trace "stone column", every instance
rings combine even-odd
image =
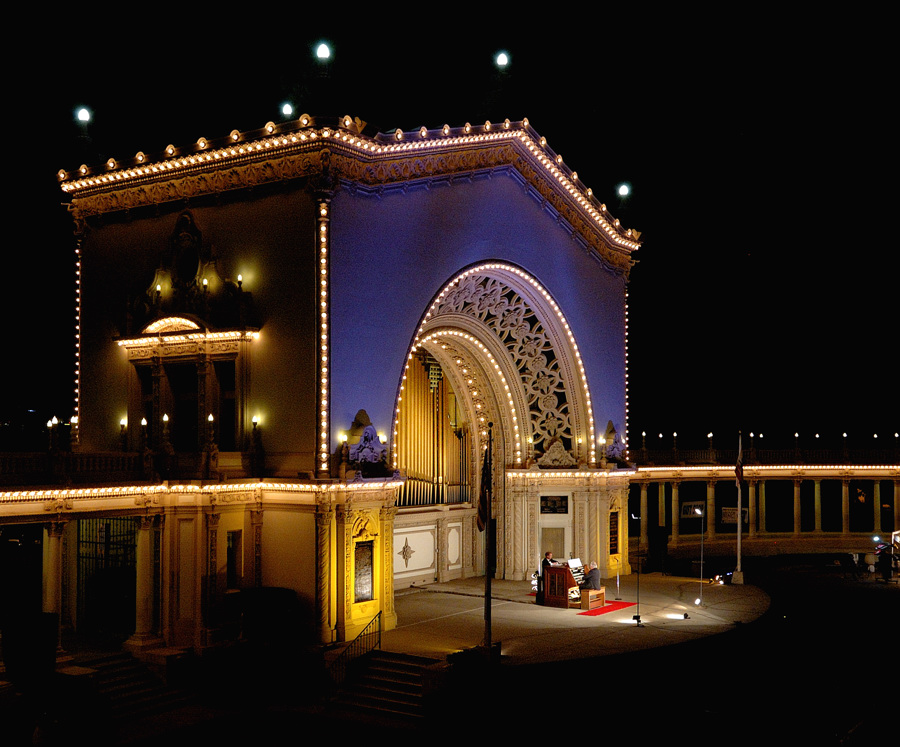
[[[716,513],[715,490],[715,480],[707,481],[706,500],[706,534],[707,538],[712,539],[716,533]]]
[[[648,512],[648,484],[644,481],[640,486],[640,545],[645,548],[649,547],[648,534],[648,525],[649,521]],[[661,491],[664,483],[659,483]]]
[[[802,480],[796,478],[793,482],[793,532],[794,536],[799,536],[801,529],[801,488]]]
[[[821,480],[817,478],[814,482],[815,517],[814,533],[819,534],[822,530],[822,526],[821,521],[822,517],[821,510]]]
[[[759,531],[764,534],[767,532],[766,511],[765,481],[761,480],[759,484],[760,491],[759,494]]]
[[[894,517],[893,521],[893,525],[896,529],[900,529],[900,480],[895,479],[893,483],[893,513]]]
[[[657,511],[658,516],[657,519],[657,526],[661,527],[665,527],[666,523],[666,511],[665,488],[665,482],[659,484],[658,492]]]
[[[880,481],[875,478],[873,486],[873,533],[881,533],[881,512]]]
[[[136,537],[136,575],[135,584],[136,590],[135,631],[123,645],[131,650],[137,650],[160,646],[163,642],[154,630],[153,608],[154,596],[153,573],[154,569],[153,556],[153,516],[141,516]]]
[[[335,506],[326,493],[320,493],[317,498],[316,521],[316,561],[317,565],[316,582],[316,603],[320,640],[327,643],[335,640],[334,636],[336,626],[334,602],[332,595],[332,578],[335,572],[331,562],[335,552],[344,552],[343,548],[334,550],[334,532]]]
[[[672,518],[672,532],[671,536],[672,544],[676,544],[679,540],[680,528],[680,519],[679,482],[672,482],[671,506]]]
[[[849,480],[844,479],[842,482],[842,534],[849,534],[849,521],[850,513],[849,508],[850,504],[849,499]]]
[[[44,554],[42,608],[43,613],[51,613],[57,615],[57,649],[61,648],[60,632],[61,628],[62,592],[62,536],[67,522],[57,520],[50,523],[46,530],[47,548]]]
[[[756,506],[757,502],[756,497],[756,481],[751,479],[747,481],[748,489],[748,538],[752,538],[756,536],[757,532],[757,527]]]

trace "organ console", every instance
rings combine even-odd
[[[568,608],[570,601],[577,603],[580,598],[579,585],[584,582],[584,566],[580,559],[574,558],[563,564],[543,567],[543,595],[538,601],[545,606]]]

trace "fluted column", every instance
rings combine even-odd
[[[715,490],[715,481],[711,480],[706,483],[707,490],[706,491],[706,534],[707,538],[713,538],[716,533],[716,513]]]
[[[793,532],[794,536],[799,536],[801,529],[801,488],[802,480],[797,479],[793,481]]]

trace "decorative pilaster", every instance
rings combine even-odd
[[[263,510],[259,508],[250,510],[250,520],[252,535],[252,546],[253,568],[252,572],[253,586],[257,588],[263,586],[263,570],[262,566],[263,546]]]
[[[321,193],[317,194],[317,212],[316,247],[317,277],[316,296],[318,300],[319,328],[317,396],[319,417],[318,440],[316,462],[316,478],[323,479],[330,477],[330,434],[329,399],[330,385],[330,279],[329,275],[330,257],[330,193]]]
[[[203,607],[201,611],[204,628],[207,632],[207,642],[209,642],[209,631],[215,625],[213,618],[216,610],[217,590],[217,577],[218,573],[217,554],[218,530],[220,515],[213,512],[205,514],[206,522],[206,547],[205,590],[203,597]]]
[[[383,629],[388,630],[396,628],[396,613],[394,607],[394,574],[393,570],[394,554],[393,548],[394,526],[394,521],[397,513],[397,509],[392,500],[389,504],[382,507],[379,514],[382,543],[382,615]]]
[[[435,561],[437,581],[442,582],[448,580],[448,572],[449,568],[447,548],[448,538],[448,521],[446,516],[440,516],[436,522]]]

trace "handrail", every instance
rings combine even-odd
[[[364,655],[381,646],[381,637],[382,629],[381,622],[382,614],[380,610],[376,615],[330,665],[329,670],[333,681],[336,685],[340,685],[344,682],[350,662],[359,657]]]

